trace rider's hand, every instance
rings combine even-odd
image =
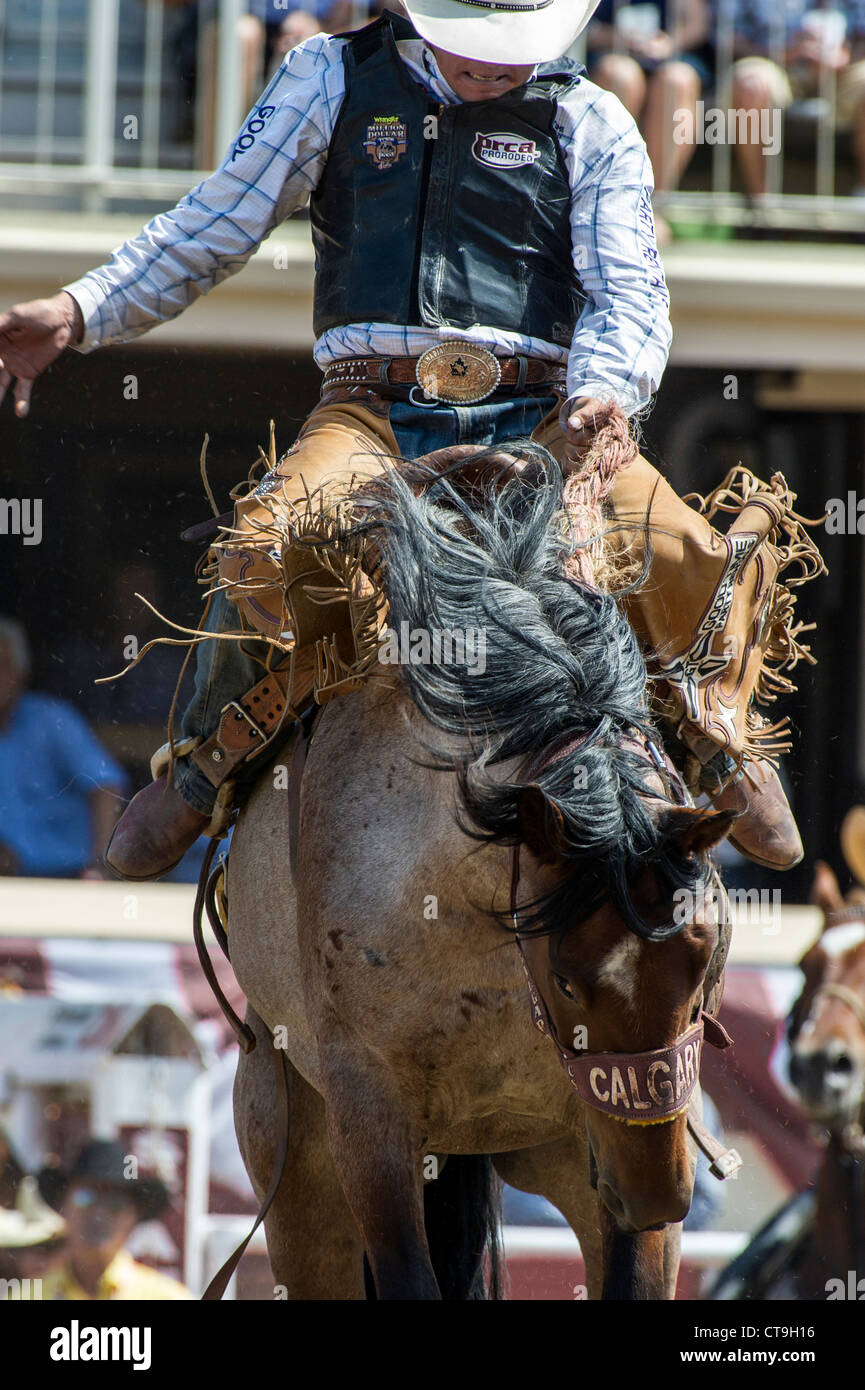
[[[608,411],[599,399],[585,396],[570,399],[563,405],[560,414],[560,425],[569,443],[578,450],[584,450],[592,444],[596,430],[601,423],[605,423],[608,417]]]
[[[651,35],[636,37],[628,41],[628,49],[634,54],[655,62],[665,62],[675,55],[675,44],[672,38],[665,32],[658,32]]]
[[[80,342],[84,328],[81,311],[75,299],[64,290],[53,297],[17,305],[0,317],[0,403],[13,378],[17,378],[15,389],[15,414],[22,419],[28,414],[33,382],[63,351],[69,344]]]

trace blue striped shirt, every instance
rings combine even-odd
[[[482,344],[499,355],[523,354],[567,365],[568,394],[616,399],[629,416],[646,405],[657,390],[670,350],[669,296],[655,239],[651,201],[653,177],[645,146],[633,120],[615,97],[585,80],[559,104],[555,119],[572,189],[571,220],[574,264],[587,297],[570,349],[509,330],[503,323],[462,329],[359,322],[331,329],[316,340],[313,357],[320,368],[345,357],[366,355],[417,356],[444,339],[463,339]],[[318,34],[292,50],[253,109],[219,169],[115,251],[107,263],[64,288],[79,302],[86,326],[80,350],[126,341],[179,314],[196,299],[239,270],[273,229],[307,202],[322,176],[333,131],[344,98],[343,39]],[[399,41],[400,54],[414,75],[439,102],[450,104],[459,100],[439,73],[432,54],[420,40]]]

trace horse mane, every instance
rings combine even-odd
[[[582,920],[611,898],[630,929],[646,940],[664,940],[685,925],[672,917],[673,892],[681,887],[696,892],[705,864],[681,853],[664,815],[654,820],[642,798],[657,795],[645,782],[649,767],[621,739],[637,730],[658,741],[647,706],[647,669],[635,635],[613,594],[594,589],[565,573],[562,565],[575,547],[564,520],[562,472],[550,453],[528,440],[508,443],[506,451],[532,463],[534,476],[530,484],[518,478],[462,496],[448,474],[430,475],[419,497],[396,468],[375,484],[375,506],[357,529],[371,533],[382,554],[391,632],[482,633],[484,659],[469,665],[433,661],[400,665],[400,676],[415,705],[434,728],[468,740],[469,752],[454,754],[430,748],[435,766],[455,772],[461,799],[460,826],[474,840],[508,846],[521,842],[521,782],[487,775],[494,765],[540,753],[571,738],[580,742],[530,777],[561,814],[555,841],[556,854],[574,865],[560,887],[521,910],[521,934],[545,934]],[[628,880],[649,864],[670,892],[670,921],[649,928],[632,902]]]

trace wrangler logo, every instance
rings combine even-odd
[[[408,147],[408,129],[403,117],[396,115],[374,116],[373,122],[367,127],[364,143],[364,150],[375,167],[382,172],[390,168],[405,154]]]
[[[533,163],[541,156],[534,141],[522,140],[518,135],[506,132],[487,134],[477,132],[472,151],[473,157],[480,163],[494,167],[515,167]]]

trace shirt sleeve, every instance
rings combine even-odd
[[[616,98],[584,81],[569,106],[560,105],[560,132],[571,178],[571,223],[574,266],[587,297],[570,348],[567,377],[568,395],[615,399],[629,417],[647,405],[657,390],[669,357],[672,335],[669,314],[669,296],[656,240],[652,208],[653,174],[646,150],[635,123]]]
[[[173,319],[198,298],[241,269],[274,228],[305,204],[323,172],[334,123],[344,95],[342,41],[327,35],[317,35],[293,49],[247,117],[220,168],[191,191],[171,211],[157,216],[137,235],[116,249],[107,263],[65,287],[81,307],[85,328],[77,350],[85,353],[103,345],[131,340],[158,324]]]
[[[72,706],[61,700],[50,699],[45,701],[43,716],[52,734],[58,768],[68,783],[75,783],[79,790],[87,794],[104,788],[120,792],[127,790],[128,779],[125,772],[101,745],[83,716]]]

